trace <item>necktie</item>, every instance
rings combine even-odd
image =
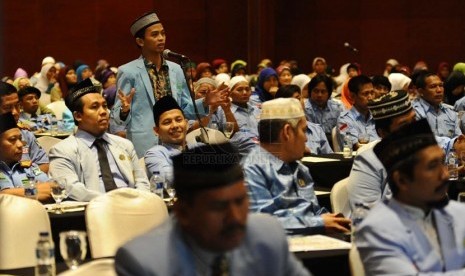
[[[98,157],[100,168],[102,179],[105,187],[105,191],[108,192],[117,188],[117,187],[114,181],[108,160],[105,148],[104,147],[104,140],[100,139],[96,139],[94,142],[95,147],[96,146],[98,153]]]
[[[228,276],[229,274],[229,265],[228,260],[225,254],[221,254],[215,258],[211,267],[212,271],[212,276]]]

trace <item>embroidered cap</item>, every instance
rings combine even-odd
[[[88,78],[80,82],[74,87],[66,98],[65,101],[66,106],[73,112],[76,111],[74,105],[76,101],[76,100],[85,95],[91,93],[100,93],[102,87],[93,83],[90,78]]]
[[[152,13],[147,13],[136,19],[133,23],[130,28],[130,32],[134,37],[138,31],[144,28],[157,23],[160,22],[160,21],[158,17],[155,12],[150,12]]]
[[[368,107],[374,119],[377,120],[389,118],[401,115],[406,113],[412,109],[412,106],[409,100],[408,93],[403,90],[395,90],[397,91],[392,91],[378,98],[369,101]]]
[[[262,108],[260,116],[260,120],[277,119],[291,119],[295,118],[306,117],[302,108],[301,102],[294,98],[280,98],[267,101],[262,104]]]
[[[18,128],[17,123],[14,117],[10,111],[9,113],[7,113],[0,115],[0,134],[2,134],[8,130],[12,129],[13,128]]]

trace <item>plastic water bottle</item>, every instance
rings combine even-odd
[[[352,224],[351,222],[352,238],[352,242],[353,240],[354,234],[357,228],[366,216],[368,214],[369,208],[368,206],[362,203],[355,203],[355,209],[351,216]]]
[[[28,180],[23,184],[25,191],[25,197],[30,198],[37,199],[38,195],[36,184],[34,177],[28,177]]]
[[[348,134],[344,135],[343,144],[343,157],[346,158],[352,158],[352,153],[353,147],[352,142],[350,139],[350,133],[346,133]]]
[[[54,254],[55,250],[53,241],[52,241],[48,232],[40,232],[39,239],[37,243],[36,252],[36,259],[35,276],[55,276],[55,261]]]
[[[155,171],[150,179],[150,188],[151,192],[156,194],[162,198],[163,200],[163,190],[165,182],[163,177],[162,177],[158,171]]]
[[[452,180],[457,180],[458,178],[458,160],[457,155],[453,149],[451,149],[447,157],[447,165],[449,173],[449,179]]]

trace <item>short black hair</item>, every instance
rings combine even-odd
[[[388,91],[391,91],[392,85],[387,77],[382,75],[376,75],[372,77],[372,82],[374,86],[377,86],[382,85],[388,88]]]
[[[324,83],[329,94],[329,96],[330,98],[332,93],[333,87],[333,80],[329,77],[325,75],[317,75],[311,79],[308,85],[308,93],[311,95],[312,90],[320,83],[322,82]]]
[[[286,85],[279,87],[279,88],[275,95],[275,98],[292,98],[293,96],[296,92],[300,94],[301,92],[300,87],[296,85],[290,84],[291,85]]]
[[[437,76],[437,74],[432,72],[426,71],[422,71],[418,76],[416,79],[415,84],[418,90],[420,88],[425,89],[426,87],[426,78],[430,77],[431,76]]]
[[[360,90],[363,85],[372,83],[372,80],[367,76],[363,75],[359,75],[354,77],[349,80],[348,85],[349,91],[355,94],[358,94]]]
[[[8,83],[2,81],[1,83],[0,81],[0,105],[2,102],[2,97],[10,95],[14,93],[17,93],[17,89],[12,85]]]

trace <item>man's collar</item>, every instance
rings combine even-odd
[[[97,138],[101,138],[102,139],[109,144],[111,142],[109,137],[107,133],[105,132],[102,136],[98,137],[96,137],[88,132],[78,128],[74,136],[77,138],[80,138],[83,142],[85,144],[90,148],[92,147],[94,142]]]

